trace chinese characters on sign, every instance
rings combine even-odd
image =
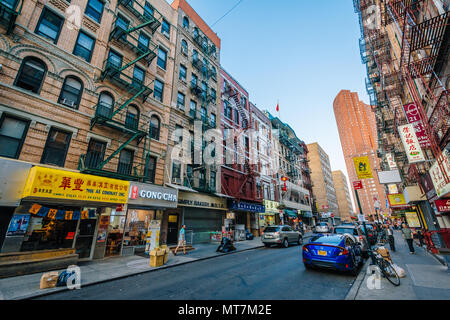
[[[394,159],[394,155],[393,157],[392,153],[387,153],[386,155],[386,159],[390,169],[392,170],[396,170],[398,169],[396,163]]]
[[[22,197],[40,197],[79,200],[118,203],[127,203],[129,182],[125,181],[83,174],[62,170],[39,167],[33,167],[30,171],[25,189]]]
[[[369,179],[373,178],[373,177],[369,160],[370,159],[366,156],[362,157],[357,157],[353,158],[354,164],[358,179]]]
[[[398,129],[400,135],[408,158],[409,163],[414,163],[421,162],[425,161],[424,155],[417,138],[414,128],[413,124],[409,124],[407,125],[399,126]]]
[[[354,189],[357,190],[363,189],[363,186],[362,181],[354,181],[353,184]]]
[[[411,103],[403,106],[406,115],[408,120],[408,123],[412,124],[414,127],[415,132],[420,145],[423,148],[429,148],[431,145],[426,132],[422,118],[419,112],[418,108],[415,103]]]
[[[429,172],[434,186],[438,197],[441,197],[445,195],[450,192],[450,183],[446,183],[444,175],[437,161],[436,161],[432,167],[431,167]],[[444,152],[444,160],[442,164],[448,177],[450,178],[450,163],[447,152]]]

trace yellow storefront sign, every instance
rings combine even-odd
[[[403,194],[390,194],[386,196],[388,196],[388,200],[391,207],[402,206],[407,206],[407,203],[405,198]]]
[[[268,214],[268,213],[273,214],[278,214],[279,212],[279,208],[278,210],[279,204],[279,202],[269,200],[265,200],[263,201],[265,208],[265,213]]]
[[[373,176],[371,170],[369,159],[367,156],[363,156],[365,157],[357,157],[353,158],[354,164],[358,179],[369,179],[373,178]]]
[[[117,203],[123,204],[127,202],[129,186],[129,182],[125,181],[102,177],[55,169],[39,167],[31,168],[22,197],[25,198],[29,197],[38,198],[49,198],[100,202]]]
[[[405,216],[409,227],[418,228],[422,227],[421,226],[418,216],[416,212],[405,212]]]

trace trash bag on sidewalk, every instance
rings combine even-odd
[[[216,251],[217,252],[227,253],[233,251],[237,250],[236,249],[233,244],[233,243],[229,238],[223,237],[221,242]]]
[[[400,278],[402,278],[406,277],[406,273],[404,269],[395,264],[393,266],[397,274]]]

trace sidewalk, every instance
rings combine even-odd
[[[78,265],[81,270],[81,287],[138,274],[171,267],[192,262],[221,256],[227,254],[215,252],[219,243],[213,243],[209,244],[200,244],[194,245],[195,250],[188,252],[185,256],[180,249],[175,257],[170,251],[167,265],[159,267],[149,267],[149,258],[137,256],[121,257],[113,257],[86,262],[79,262]],[[0,300],[25,299],[60,291],[69,290],[65,287],[59,287],[40,290],[40,279],[43,273],[36,273],[27,275],[0,279]],[[237,250],[229,254],[263,247],[262,240],[258,237],[248,241],[235,242],[234,244]],[[60,272],[64,270],[57,270]]]
[[[416,254],[410,254],[407,244],[399,231],[394,231],[396,252],[390,251],[393,262],[401,267],[406,271],[406,278],[400,278],[401,282],[400,286],[396,287],[389,282],[384,278],[381,279],[381,289],[369,289],[367,285],[368,275],[366,275],[366,270],[370,263],[370,259],[367,260],[346,299],[347,300],[446,300],[450,299],[450,275],[447,271],[447,267],[438,262],[425,248],[422,248],[414,244]],[[389,244],[386,245],[389,250]]]

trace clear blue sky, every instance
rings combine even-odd
[[[271,113],[276,114],[276,104],[279,99],[282,121],[289,123],[296,132],[298,137],[307,143],[318,142],[330,157],[332,170],[341,170],[347,175],[332,105],[337,93],[342,89],[347,89],[358,93],[361,100],[369,103],[364,84],[365,68],[361,63],[358,42],[360,36],[357,16],[354,12],[352,0],[281,0],[277,1],[261,0],[244,0],[241,4],[212,28],[222,40],[221,57],[221,65],[248,90],[251,100],[261,109],[268,109]],[[239,0],[187,0],[190,4],[210,26],[226,13]]]

